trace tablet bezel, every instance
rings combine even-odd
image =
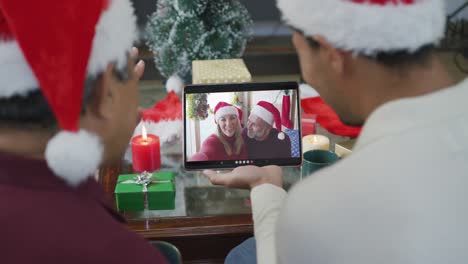
[[[186,128],[187,124],[186,115],[186,98],[187,94],[200,93],[214,93],[261,91],[296,90],[296,99],[297,111],[296,115],[300,139],[302,134],[300,115],[301,110],[300,105],[300,101],[299,86],[297,82],[274,82],[252,83],[240,83],[218,84],[205,84],[189,85],[185,86],[183,94],[183,130],[183,158],[184,168],[188,170],[219,169],[231,169],[240,166],[250,165],[261,166],[271,165],[286,166],[300,166],[302,161],[302,157],[296,157],[277,159],[271,159],[253,160],[253,163],[243,164],[236,164],[236,160],[214,161],[195,161],[189,162],[187,161]],[[302,140],[299,140],[300,153],[302,153]]]

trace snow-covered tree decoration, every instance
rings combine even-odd
[[[173,75],[177,75],[186,82],[191,82],[191,61],[196,60],[238,58],[243,54],[247,42],[252,36],[252,20],[246,8],[237,0],[158,0],[157,9],[151,16],[146,27],[147,44],[153,52],[155,57],[155,63],[162,76],[168,78]]]

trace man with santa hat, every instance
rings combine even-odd
[[[136,65],[131,49],[137,35],[136,21],[131,4],[128,0],[86,0],[74,1],[52,0],[33,1],[13,0],[0,0],[0,212],[0,224],[2,263],[167,263],[163,256],[140,236],[128,230],[124,224],[125,220],[116,212],[99,185],[92,177],[98,166],[118,161],[123,154],[137,121],[138,111],[138,81],[145,67],[141,62]]]
[[[248,159],[270,159],[291,158],[291,143],[289,137],[281,131],[281,117],[277,108],[271,103],[264,101],[259,101],[253,108],[248,118],[247,125],[243,132],[247,147]]]
[[[252,239],[228,256],[226,263],[255,263],[255,252],[257,263],[357,263],[361,264],[466,263],[468,259],[468,191],[468,108],[466,103],[468,96],[468,79],[457,83],[451,78],[435,53],[434,48],[444,35],[445,23],[444,0],[278,0],[278,6],[286,23],[294,28],[293,41],[298,53],[303,77],[337,113],[345,124],[365,125],[351,155],[332,166],[319,171],[300,182],[287,193],[282,189],[282,169],[274,166],[260,168],[252,166],[240,167],[229,173],[204,172],[213,183],[234,187],[250,188],[256,245]]]

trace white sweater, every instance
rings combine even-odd
[[[253,208],[254,227],[257,244],[258,264],[273,263],[351,264],[468,263],[468,79],[453,87],[424,96],[390,102],[378,108],[368,119],[352,154],[336,164],[308,177],[293,188],[288,195],[280,188],[270,185],[262,185],[253,189],[251,193]]]

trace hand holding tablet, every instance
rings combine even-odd
[[[267,166],[263,167],[249,166],[244,166],[240,167],[236,167],[233,171],[225,173],[218,173],[212,170],[204,170],[203,174],[208,177],[212,184],[235,188],[251,189],[262,184],[269,183],[282,188],[283,183],[282,176],[282,169],[278,166]]]

